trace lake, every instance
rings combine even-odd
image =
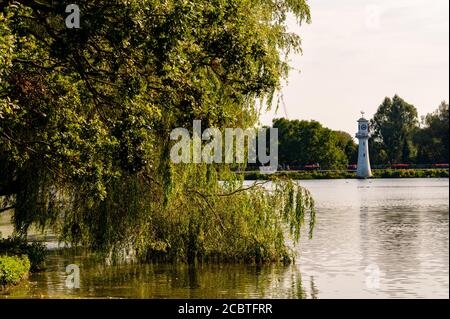
[[[92,256],[82,252],[68,249],[51,251],[46,262],[47,271],[31,275],[29,281],[11,289],[0,298],[46,297],[117,298],[449,298],[449,179],[375,179],[371,180],[337,180],[301,181],[302,185],[312,191],[317,207],[317,221],[313,240],[309,240],[304,235],[297,250],[299,255],[294,265],[286,266],[275,265],[259,266],[213,264],[191,267],[185,265],[159,264],[107,266]],[[79,265],[80,275],[79,288],[68,288],[66,284],[67,275],[64,270],[69,263]],[[11,230],[4,219],[0,223],[0,231],[5,235]]]

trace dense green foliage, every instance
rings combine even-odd
[[[448,141],[449,121],[448,103],[442,102],[439,108],[436,112],[427,115],[423,120],[422,127],[420,127],[416,108],[399,97],[395,95],[393,99],[386,98],[371,121],[372,138],[370,142],[371,161],[376,164],[415,163],[425,164],[434,163],[448,163],[449,159]]]
[[[358,145],[356,144],[353,136],[346,132],[340,131],[333,131],[334,136],[337,140],[337,147],[341,150],[343,150],[346,156],[349,165],[350,164],[356,164],[358,160]]]
[[[370,154],[377,154],[380,158],[385,157],[384,161],[391,163],[405,163],[410,161],[412,157],[411,144],[412,133],[418,124],[418,116],[417,111],[413,105],[409,104],[399,97],[395,95],[393,99],[387,98],[383,101],[374,117],[371,121],[372,143],[375,147],[376,151]],[[377,158],[374,162],[378,163]]]
[[[26,256],[20,256],[22,257],[14,256],[0,256],[0,289],[9,286],[18,284],[19,282],[27,276],[30,270],[30,262]]]
[[[41,243],[37,242],[29,243],[22,238],[18,237],[12,238],[0,239],[0,255],[19,255],[26,255],[30,262],[30,270],[34,272],[42,269],[46,254],[46,250],[45,246]]]
[[[287,32],[286,19],[288,13],[295,14],[299,23],[310,22],[310,12],[305,0],[145,0],[76,1],[81,10],[81,29],[68,29],[65,25],[65,3],[57,1],[0,0],[0,196],[4,196],[4,204],[15,208],[13,218],[17,234],[24,236],[32,223],[44,229],[50,227],[66,242],[86,245],[111,257],[131,254],[143,258],[162,256],[184,260],[212,257],[236,260],[285,260],[289,254],[283,230],[288,223],[296,240],[307,211],[313,216],[312,202],[307,192],[293,182],[278,180],[273,191],[257,184],[249,188],[225,166],[173,165],[168,156],[172,143],[169,138],[170,130],[179,127],[191,128],[193,119],[202,120],[204,127],[253,127],[257,120],[257,101],[266,100],[270,106],[273,96],[289,69],[284,57],[301,49],[299,36]],[[226,180],[220,184],[218,174]]]
[[[344,132],[336,132],[324,127],[319,123],[315,121],[302,121],[296,120],[290,121],[286,119],[275,119],[272,126],[279,129],[279,163],[285,166],[300,167],[304,165],[319,163],[322,169],[345,169],[350,161],[354,161],[357,156],[357,147],[351,136]]]
[[[417,149],[417,163],[449,163],[449,104],[445,102],[442,102],[438,109],[433,113],[427,115],[423,120],[423,124],[422,128],[418,128],[414,133],[413,141]]]

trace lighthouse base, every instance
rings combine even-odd
[[[364,179],[372,177],[372,173],[371,168],[369,157],[368,138],[367,136],[360,136],[359,143],[358,161],[357,168],[357,177],[361,179]]]

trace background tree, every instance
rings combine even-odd
[[[387,98],[383,101],[374,117],[371,121],[371,127],[372,133],[371,154],[382,152],[386,154],[388,162],[393,163],[406,163],[412,161],[414,157],[414,151],[412,141],[412,135],[418,125],[418,116],[416,108],[396,95],[393,99]]]
[[[348,161],[345,152],[348,143],[342,141],[338,136],[342,137],[342,135],[337,134],[331,130],[323,127],[319,122],[313,121],[302,121],[296,120],[290,121],[286,119],[275,119],[272,126],[279,129],[279,158],[280,164],[296,166],[319,163],[323,169],[341,169],[346,168]]]
[[[358,160],[358,145],[356,144],[354,139],[349,133],[341,131],[334,131],[334,135],[336,136],[337,142],[337,147],[342,150],[343,150],[347,158],[348,163],[351,164],[356,164]]]
[[[449,104],[444,101],[435,112],[427,115],[423,120],[424,127],[417,129],[414,135],[414,142],[418,151],[417,154],[417,162],[426,164],[437,163],[449,163]]]
[[[377,165],[385,165],[389,163],[389,158],[386,149],[384,145],[379,139],[375,138],[374,138],[369,139],[370,160],[372,164]]]

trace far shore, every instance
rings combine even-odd
[[[275,177],[286,177],[297,180],[332,179],[358,179],[355,171],[341,171],[333,170],[321,171],[281,171],[271,174],[265,174],[258,171],[250,171],[242,172],[245,180],[253,181],[254,180],[268,180]],[[376,169],[372,171],[373,175],[372,178],[449,178],[449,169]]]

